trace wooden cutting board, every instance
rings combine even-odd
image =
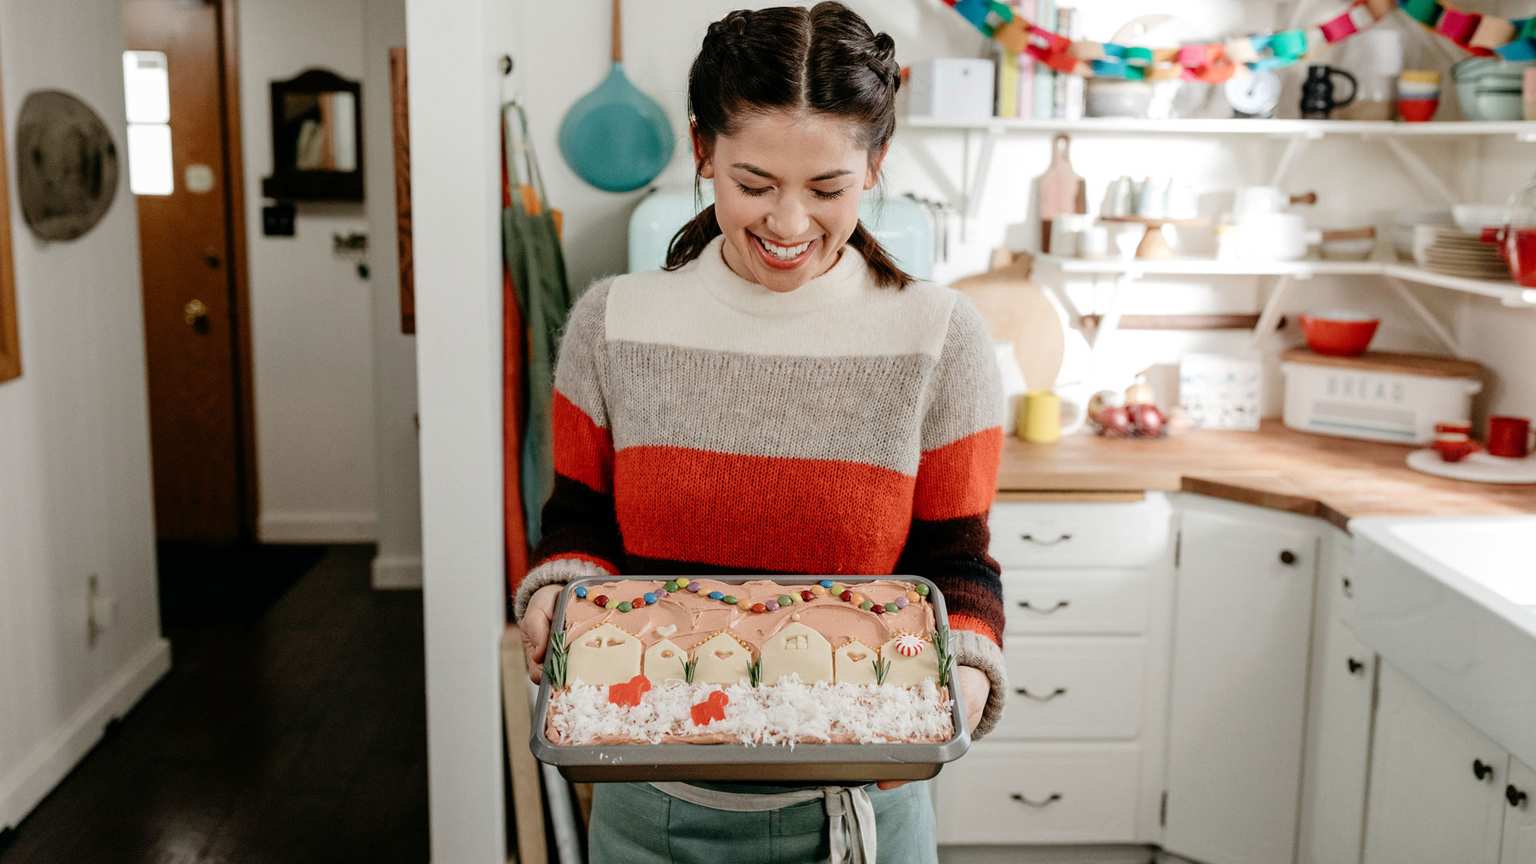
[[[1041,224],[1041,251],[1050,252],[1051,222],[1060,215],[1087,213],[1085,181],[1074,172],[1070,159],[1070,136],[1058,133],[1052,140],[1052,159],[1046,171],[1036,179],[1037,210]]]
[[[952,285],[969,298],[987,322],[991,337],[996,342],[1011,342],[1027,387],[1032,390],[1053,388],[1060,370],[1065,348],[1064,326],[1054,306],[1039,286],[1030,279],[1033,258],[1021,253],[1010,262],[988,272],[960,279]]]

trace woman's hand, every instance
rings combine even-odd
[[[954,684],[963,705],[965,726],[968,733],[973,733],[982,716],[990,695],[990,679],[979,669],[967,666],[955,666]],[[909,781],[880,781],[875,785],[882,790],[890,790],[904,785]]]
[[[530,598],[523,616],[518,623],[525,649],[525,656],[530,680],[537,684],[541,681],[543,663],[551,630],[553,612],[560,593],[565,586],[561,584],[550,584],[537,589]]]

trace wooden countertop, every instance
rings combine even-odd
[[[1358,516],[1510,515],[1536,513],[1536,485],[1498,486],[1443,479],[1412,471],[1404,462],[1412,447],[1306,434],[1287,429],[1277,420],[1266,420],[1259,432],[1199,431],[1162,439],[1109,439],[1091,435],[1071,435],[1052,445],[1031,444],[1012,437],[1005,439],[998,481],[1000,501],[1024,493],[1185,491],[1326,519],[1341,528]]]

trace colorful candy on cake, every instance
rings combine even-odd
[[[927,743],[948,741],[954,733],[948,684],[952,667],[946,626],[936,620],[927,585],[890,579],[845,584],[828,578],[808,585],[785,585],[765,579],[735,583],[682,577],[660,581],[630,579],[578,585],[566,604],[562,630],[552,637],[544,671],[551,687],[545,736],[556,745],[667,743],[728,743],[789,745],[823,743]]]

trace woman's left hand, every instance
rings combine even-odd
[[[984,672],[974,667],[958,666],[955,669],[954,684],[963,705],[964,721],[967,733],[973,733],[981,718],[990,696],[990,680]],[[890,790],[905,785],[907,781],[881,781],[876,784],[880,790]]]

